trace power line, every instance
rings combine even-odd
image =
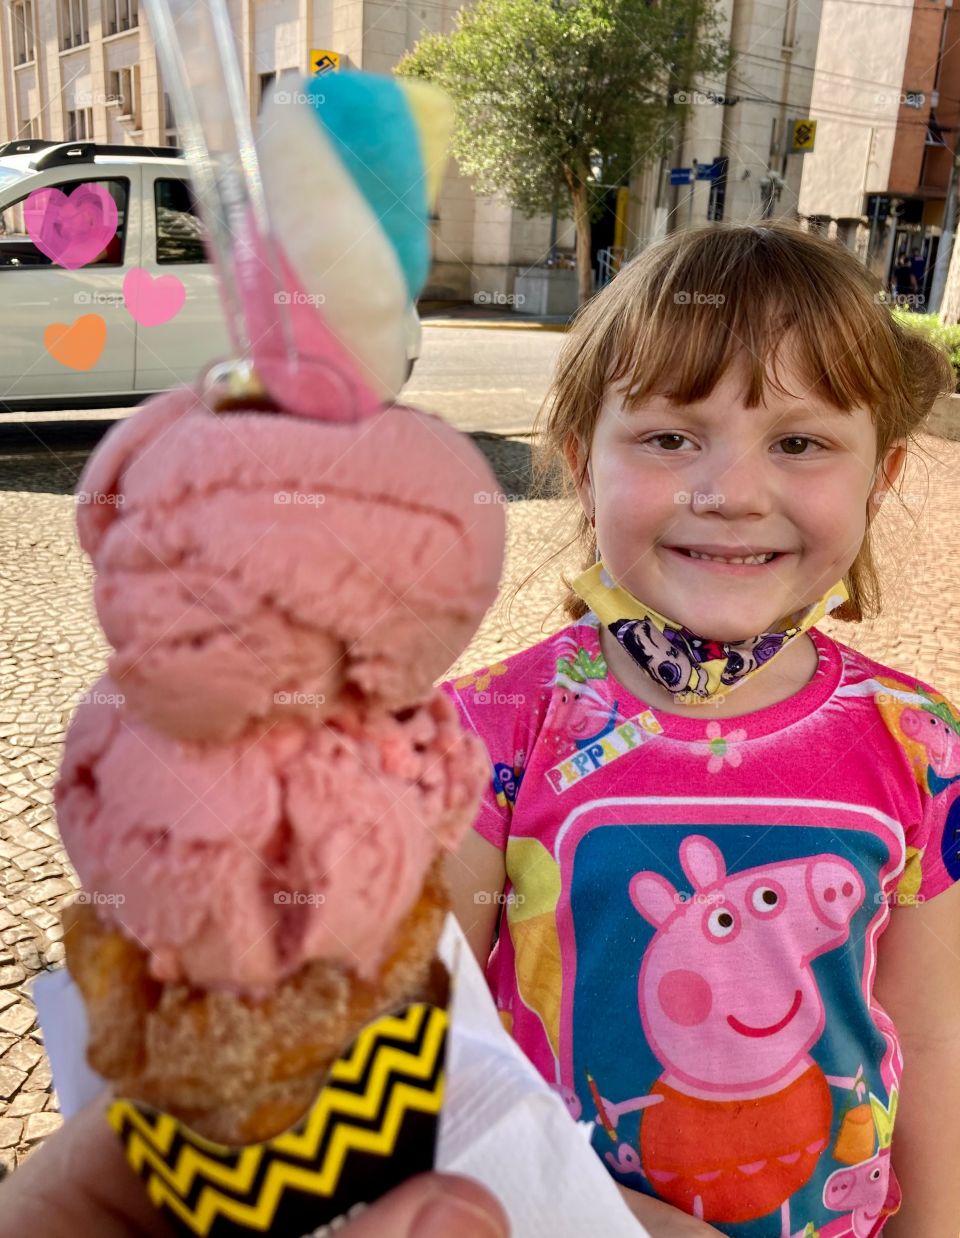
[[[786,61],[752,52],[736,52],[737,56],[759,60],[785,67],[789,64],[790,70],[796,69],[813,73],[818,76],[835,78],[863,84],[869,86],[878,86],[899,95],[904,93],[897,84],[876,81],[804,64],[800,64],[792,60]],[[960,103],[960,97],[947,95],[942,91],[938,91],[940,98]]]
[[[814,120],[820,117],[843,120],[849,123],[880,128],[901,128],[912,127],[929,129],[929,121],[925,119],[890,118],[875,114],[853,112],[848,109],[838,110],[817,106],[815,114],[811,114],[810,102],[794,103],[788,100],[776,100],[766,95],[758,88],[731,70],[729,74],[730,78],[739,82],[748,89],[761,92],[755,96],[739,95],[738,101],[757,103],[800,112]],[[955,132],[955,126],[938,126],[942,132]],[[690,92],[708,94],[706,91]]]

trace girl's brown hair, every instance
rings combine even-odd
[[[877,464],[897,440],[913,440],[938,396],[955,388],[947,353],[923,334],[896,321],[876,277],[842,245],[784,220],[760,224],[715,225],[674,234],[644,250],[583,308],[561,349],[552,385],[535,423],[535,477],[542,492],[560,462],[567,494],[574,493],[563,450],[573,435],[588,451],[607,386],[623,383],[637,404],[655,393],[682,404],[706,398],[735,359],[746,359],[748,408],[760,404],[767,381],[777,388],[778,349],[789,339],[792,361],[809,391],[844,412],[859,406],[870,408],[877,435]],[[845,579],[850,598],[832,616],[855,623],[880,611],[880,590],[868,526],[865,538]],[[573,544],[581,547],[583,568],[595,562],[596,538],[582,510]],[[562,608],[570,618],[580,618],[588,606],[567,586]]]

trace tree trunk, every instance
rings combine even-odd
[[[591,254],[591,226],[587,186],[581,181],[572,178],[568,183],[571,196],[576,232],[576,263],[578,279],[578,299],[581,306],[589,300],[593,292]]]

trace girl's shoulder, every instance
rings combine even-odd
[[[909,672],[891,667],[831,637],[842,661],[842,672],[837,694],[855,699],[859,697],[868,698],[874,706],[890,705],[895,699],[905,704],[911,701],[921,705],[928,703],[942,706],[956,718],[958,712],[946,695],[930,683]]]
[[[569,690],[571,685],[587,683],[592,675],[598,682],[606,679],[606,667],[600,651],[597,620],[590,614],[522,651],[442,683],[440,687],[455,704],[463,725],[478,736],[487,750],[491,766],[491,778],[481,802],[475,827],[485,839],[502,849],[506,844],[513,808],[533,752],[538,743],[552,701]]]
[[[584,667],[602,660],[599,643],[598,622],[595,616],[589,614],[582,619],[573,622],[525,649],[446,681],[440,685],[450,693],[464,697],[493,696],[508,684],[515,685],[522,683],[552,686],[558,673],[562,673],[566,664]]]
[[[606,677],[606,668],[599,643],[598,622],[595,616],[588,614],[522,651],[443,682],[440,686],[457,704],[472,728],[483,736],[496,731],[534,735],[542,723],[554,692],[570,681],[585,682]]]
[[[905,779],[917,785],[923,812],[928,809],[931,798],[950,788],[952,798],[960,789],[960,711],[944,693],[920,677],[885,665],[839,642],[835,642],[843,660],[843,673],[834,697],[852,711],[863,710],[865,716],[855,720],[859,731],[874,753],[879,756],[880,746],[870,735],[878,714],[894,743],[893,748]]]

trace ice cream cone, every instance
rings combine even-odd
[[[203,1137],[233,1146],[268,1140],[290,1127],[310,1106],[332,1061],[373,1017],[418,1000],[446,1006],[446,971],[436,961],[436,945],[448,905],[438,860],[431,868],[419,899],[397,932],[395,948],[372,981],[363,980],[343,965],[313,960],[260,1000],[224,990],[214,991],[157,982],[148,975],[149,954],[118,931],[104,926],[92,904],[76,903],[64,910],[66,963],[85,1000],[89,1025],[88,1058],[92,1067],[112,1081],[116,1095],[137,1099],[179,1119]]]

